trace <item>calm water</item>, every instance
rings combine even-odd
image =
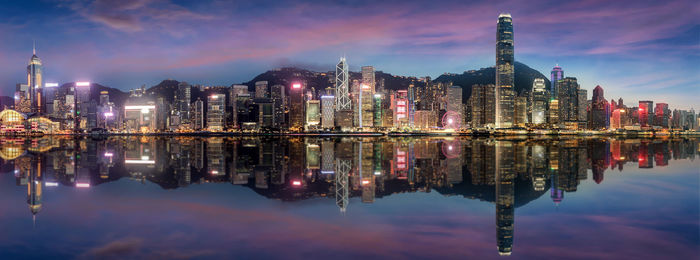
[[[310,259],[360,258],[415,258],[450,259],[508,258],[616,259],[697,259],[700,249],[700,167],[698,139],[600,139],[584,138],[550,139],[387,138],[222,138],[118,137],[96,140],[52,137],[39,139],[1,139],[0,209],[0,254],[3,259],[24,258],[299,258]]]

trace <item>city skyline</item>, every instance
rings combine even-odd
[[[332,71],[338,56],[345,55],[352,71],[359,71],[361,66],[369,65],[395,75],[435,77],[445,72],[458,73],[467,70],[493,66],[496,16],[500,11],[513,14],[516,50],[515,60],[528,65],[547,75],[557,63],[585,89],[600,85],[606,88],[606,98],[622,97],[629,103],[646,100],[668,103],[679,109],[689,109],[698,103],[687,93],[697,92],[697,74],[698,43],[692,36],[699,28],[693,18],[699,7],[688,1],[655,4],[582,2],[561,4],[551,7],[542,2],[524,4],[512,2],[498,4],[445,2],[441,5],[423,8],[419,2],[351,5],[300,3],[241,3],[235,6],[210,2],[182,5],[166,1],[79,2],[69,3],[48,1],[19,3],[0,12],[9,19],[0,25],[0,32],[15,39],[0,44],[0,56],[3,60],[0,78],[5,86],[1,94],[10,95],[14,84],[24,81],[24,73],[17,64],[26,63],[34,39],[37,43],[37,54],[44,63],[44,82],[91,81],[126,91],[144,84],[151,86],[166,78],[211,85],[229,85],[250,80],[260,72],[282,66],[294,66],[320,71]],[[37,14],[38,19],[23,19]]]

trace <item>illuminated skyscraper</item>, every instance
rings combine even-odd
[[[373,66],[363,66],[361,69],[362,76],[362,80],[361,84],[368,87],[372,94],[375,92],[376,83],[375,76],[375,71]],[[365,89],[365,87],[362,88]]]
[[[609,125],[609,106],[607,100],[605,100],[603,88],[600,86],[596,86],[593,91],[592,101],[590,113],[591,115],[589,119],[589,127],[592,129],[607,129]]]
[[[334,119],[335,111],[334,109],[335,97],[331,95],[325,95],[321,97],[321,103],[322,115],[321,124],[322,128],[326,129],[330,129],[334,128]]]
[[[336,101],[335,107],[336,111],[352,111],[352,106],[349,93],[349,83],[348,66],[345,58],[342,57],[336,67],[336,71],[335,90],[336,88],[335,103]]]
[[[652,119],[654,114],[653,107],[653,101],[639,101],[639,113],[638,111],[639,118],[639,122],[642,127],[647,127],[652,125]]]
[[[223,131],[224,127],[225,109],[225,94],[213,94],[208,97],[207,104],[207,110],[206,114],[207,120],[207,128],[211,131]]]
[[[305,107],[303,94],[305,89],[304,84],[298,82],[292,84],[290,92],[289,120],[289,129],[293,131],[299,131],[303,130],[304,123],[304,119],[306,114],[304,109]]]
[[[493,126],[495,119],[495,86],[490,84],[486,85],[472,85],[472,95],[471,99],[472,111],[472,127],[480,127]]]
[[[259,81],[255,82],[255,98],[267,98],[268,96],[268,81]]]
[[[670,111],[667,103],[657,103],[656,105],[655,112],[655,116],[654,125],[663,127],[664,128],[669,128],[669,125]]]
[[[548,110],[548,106],[549,96],[545,84],[545,80],[541,78],[536,78],[533,82],[533,86],[531,94],[531,103],[530,101],[531,109],[531,117],[532,123],[536,125],[540,125],[546,123],[546,114]]]
[[[558,81],[564,78],[564,72],[561,67],[557,64],[553,69],[551,72],[551,77],[550,79],[551,87],[550,89],[551,97],[555,99],[558,98]]]
[[[511,14],[504,13],[499,15],[497,27],[496,62],[496,88],[495,92],[496,100],[496,127],[503,128],[507,128],[512,126],[514,120],[513,116],[514,110],[514,59],[513,28]]]
[[[562,79],[557,82],[559,107],[560,109],[559,118],[560,122],[565,123],[574,123],[579,120],[578,113],[579,100],[578,95],[580,88],[575,77],[567,77]]]
[[[186,82],[179,82],[176,94],[176,107],[177,111],[176,111],[179,116],[180,122],[180,127],[189,128],[190,120],[190,114],[191,90],[191,86]]]
[[[42,113],[44,112],[42,107],[43,103],[42,90],[43,86],[42,75],[42,63],[36,54],[36,50],[37,49],[33,48],[33,54],[31,58],[27,67],[27,75],[29,90],[28,89],[29,99],[31,102],[31,112]]]
[[[306,103],[306,120],[305,118],[306,125],[306,129],[315,129],[320,126],[321,120],[321,104],[319,100],[308,100]]]

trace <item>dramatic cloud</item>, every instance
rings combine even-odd
[[[600,83],[614,96],[629,95],[628,99],[650,99],[664,88],[669,99],[664,101],[687,108],[693,105],[691,99],[683,95],[684,91],[698,92],[697,83],[700,78],[697,68],[700,50],[697,34],[700,30],[696,17],[700,8],[694,1],[653,2],[643,1],[565,1],[554,4],[547,1],[441,1],[432,5],[421,1],[356,1],[349,3],[306,1],[213,1],[180,2],[165,0],[139,0],[117,1],[60,1],[55,5],[26,6],[19,4],[0,14],[8,19],[0,24],[3,35],[12,35],[11,42],[0,44],[0,54],[6,62],[0,65],[0,82],[10,87],[23,79],[22,67],[28,58],[28,42],[36,38],[40,47],[39,55],[46,63],[46,77],[61,81],[72,81],[76,78],[87,78],[108,85],[123,88],[156,83],[168,76],[191,82],[226,85],[246,81],[266,69],[282,64],[333,64],[339,56],[346,55],[352,66],[371,65],[390,73],[418,76],[436,76],[444,72],[459,72],[493,65],[496,17],[501,12],[511,12],[514,18],[516,59],[546,73],[558,61],[569,75],[575,76],[589,89]],[[622,89],[632,86],[629,82],[654,73],[675,79],[686,78],[684,82],[679,81],[635,84],[645,90],[629,94]],[[26,13],[39,10],[43,15],[31,20],[21,19]]]

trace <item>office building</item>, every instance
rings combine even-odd
[[[495,86],[490,84],[486,85],[472,85],[472,95],[471,99],[472,111],[472,127],[478,128],[485,127],[492,127],[495,122]]]
[[[207,109],[206,113],[207,121],[207,129],[210,131],[224,131],[225,106],[225,100],[226,102],[225,94],[213,94],[208,96],[207,103]]]
[[[321,98],[321,106],[322,112],[321,125],[323,129],[333,129],[335,126],[335,97],[331,95],[322,95]]]
[[[545,85],[545,80],[541,78],[537,78],[533,80],[533,84],[530,101],[531,111],[531,123],[535,125],[542,125],[546,123],[548,108],[549,95]]]

